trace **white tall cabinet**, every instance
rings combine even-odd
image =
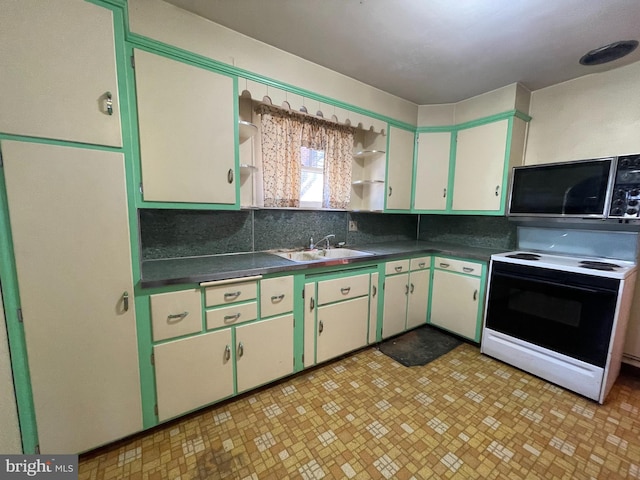
[[[129,230],[123,154],[115,152],[3,140],[0,145],[3,156],[10,219],[40,451],[44,453],[76,453],[97,447],[142,429],[142,421]]]
[[[386,210],[409,210],[411,207],[411,197],[413,169],[413,161],[415,138],[415,134],[411,131],[389,126],[389,134],[387,156],[387,187]]]
[[[122,146],[120,115],[115,58],[113,12],[89,2],[74,0],[58,0],[51,2],[36,0],[2,1],[0,20],[0,63],[2,67],[0,78],[0,132],[118,147]]]
[[[135,76],[139,131],[143,197],[145,201],[210,203],[236,205],[235,114],[234,81],[231,77],[162,56],[135,49]]]
[[[415,181],[414,210],[445,210],[447,206],[447,201],[449,194],[449,170],[452,132],[447,131],[443,132],[423,132],[418,135]]]

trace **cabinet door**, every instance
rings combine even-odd
[[[160,421],[166,420],[229,396],[233,394],[233,364],[231,328],[223,330],[174,341],[155,346],[154,351],[158,410],[158,417]]]
[[[369,311],[369,327],[368,340],[369,344],[375,343],[377,338],[378,320],[378,284],[379,274],[374,272],[371,276]]]
[[[316,299],[316,282],[310,282],[305,284],[304,291],[304,368],[309,367],[315,364],[315,340],[316,336],[315,329]]]
[[[294,324],[293,315],[286,315],[242,326],[236,328],[236,353],[237,387],[238,392],[242,392],[284,376],[293,372],[294,361],[293,348],[293,334]]]
[[[478,342],[479,339],[477,335],[478,329],[480,301],[479,297],[480,287],[480,278],[473,277],[439,270],[435,270],[433,280],[430,323],[444,328],[450,331]]]
[[[136,326],[133,304],[133,289],[124,159],[121,153],[21,142],[1,141],[20,298],[39,441],[41,453],[77,453],[102,445],[142,429]],[[125,291],[130,298],[125,302]]]
[[[404,331],[406,326],[407,299],[409,288],[409,273],[384,278],[385,279],[382,338],[386,338],[395,335]]]
[[[411,195],[413,168],[413,159],[415,136],[413,132],[393,127],[389,127],[389,141],[387,167],[387,188],[386,209],[393,210],[409,210],[411,206]]]
[[[234,111],[233,78],[147,52],[135,50],[135,69],[144,201],[153,201],[236,204],[235,172]]]
[[[317,314],[317,362],[319,363],[367,345],[368,321],[368,309],[369,297],[366,296],[325,306],[319,307]]]
[[[507,161],[507,148],[508,119],[458,131],[454,183],[453,202],[452,206],[453,210],[485,211],[497,211],[501,209],[501,205],[504,169]]]
[[[426,323],[427,319],[427,312],[429,296],[430,270],[426,270],[411,272],[409,290],[407,312],[407,323],[406,328],[409,329],[420,325]]]
[[[120,147],[122,143],[115,57],[113,19],[112,11],[88,2],[73,0],[57,0],[53,3],[39,0],[3,1],[0,22],[0,63],[3,67],[0,77],[0,132]],[[112,113],[107,109],[108,93],[111,93]]]
[[[414,210],[445,210],[447,206],[450,151],[451,147],[451,132],[428,132],[419,134],[417,147],[416,178],[414,205]]]

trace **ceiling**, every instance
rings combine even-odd
[[[640,47],[624,58],[605,65],[588,67],[579,64],[578,59],[588,51],[619,40],[640,40],[640,0],[630,0],[311,0],[168,0],[168,2],[256,39],[420,105],[456,102],[516,82],[535,90],[587,74],[608,70],[640,60]]]

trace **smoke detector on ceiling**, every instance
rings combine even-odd
[[[588,66],[604,64],[621,58],[629,54],[637,48],[639,42],[636,40],[627,40],[625,41],[618,41],[590,51],[581,57],[579,61],[580,64]]]

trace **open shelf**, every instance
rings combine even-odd
[[[258,131],[258,127],[254,124],[250,122],[241,120],[239,123],[239,135],[240,143],[256,135]]]
[[[257,170],[257,167],[253,165],[247,164],[241,164],[238,166],[242,169],[250,170],[254,171]]]
[[[352,182],[352,185],[366,185],[379,184],[383,184],[385,183],[384,180],[358,180]]]
[[[380,156],[386,154],[386,152],[382,150],[359,150],[361,151],[354,152],[353,155],[356,158],[366,159],[375,158]]]

